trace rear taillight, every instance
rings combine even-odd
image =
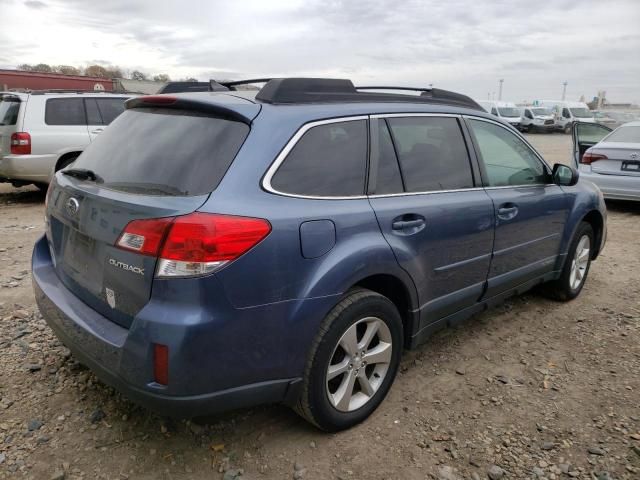
[[[580,163],[584,164],[589,165],[599,160],[607,160],[608,158],[606,155],[596,154],[589,152],[585,152],[582,158]]]
[[[161,218],[131,221],[127,225],[117,241],[117,246],[124,249],[134,251],[141,254],[151,256],[157,256],[166,233],[167,229],[174,219],[174,217]]]
[[[11,135],[10,143],[11,145],[11,154],[31,154],[31,138],[29,133],[25,132],[16,132]]]
[[[252,248],[269,234],[272,228],[269,222],[263,219],[196,212],[188,215],[172,218],[149,219],[132,221],[125,228],[117,242],[117,247],[147,255],[159,257],[156,277],[185,277],[202,275],[214,272],[229,262],[235,260]]]

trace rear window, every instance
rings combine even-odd
[[[308,196],[335,197],[363,195],[366,172],[368,137],[367,136],[367,124],[365,120],[331,123],[314,127],[307,131],[296,144],[271,180],[271,185],[275,190],[286,193]]]
[[[609,143],[640,143],[640,126],[628,126],[624,127],[620,127],[609,135],[604,141]]]
[[[149,109],[128,109],[91,143],[72,167],[92,170],[98,177],[103,186],[115,190],[150,195],[189,196],[209,193],[217,187],[249,133],[249,126],[243,123],[187,111],[157,108]]]
[[[18,97],[6,96],[0,96],[0,126],[7,125],[15,125],[17,122],[20,105],[20,100]]]
[[[60,98],[58,99],[49,99],[46,101],[45,114],[45,123],[48,125],[62,125],[67,126],[82,125],[86,125],[86,121],[84,103],[82,98]]]

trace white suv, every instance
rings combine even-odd
[[[115,118],[124,110],[124,102],[130,95],[99,93],[36,91],[30,93],[0,92],[0,182],[9,182],[16,186],[34,184],[40,188],[46,188],[53,174],[73,162],[93,139]]]

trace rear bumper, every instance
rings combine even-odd
[[[57,155],[9,155],[3,156],[0,160],[0,176],[10,181],[13,180],[25,182],[49,183],[51,175],[54,169]]]
[[[640,201],[640,176],[608,175],[595,173],[591,171],[587,171],[580,168],[580,176],[594,183],[602,192],[606,199],[619,200]]]
[[[115,324],[82,302],[60,282],[51,261],[45,237],[35,244],[32,262],[34,293],[41,313],[56,335],[82,363],[86,364],[102,381],[116,389],[135,402],[161,414],[176,417],[194,417],[259,404],[280,402],[291,403],[296,400],[310,341],[303,338],[291,339],[286,330],[274,331],[274,316],[281,315],[286,320],[289,308],[271,305],[235,311],[232,317],[202,323],[192,318],[179,318],[179,324],[164,323],[156,308],[141,310],[129,330]],[[169,348],[169,387],[153,382],[153,343],[167,344]],[[321,311],[325,308],[311,299],[297,303],[292,309],[300,314],[302,319],[309,320],[312,311]],[[240,335],[224,325],[244,325],[247,321],[254,327],[253,331]],[[170,305],[161,305],[165,317],[175,318]],[[148,311],[155,313],[155,319],[145,318]],[[244,348],[253,353],[252,358],[247,358]],[[195,305],[200,309],[206,309],[206,305]],[[288,328],[299,336],[296,328]]]

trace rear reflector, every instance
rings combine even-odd
[[[169,357],[168,346],[160,344],[154,344],[154,381],[159,384],[164,385],[168,385]]]
[[[156,273],[157,277],[188,277],[209,274],[241,256],[256,245],[270,233],[271,225],[265,219],[195,212],[186,216],[131,221],[125,228],[117,242],[117,247],[147,255],[159,257]]]
[[[31,138],[29,133],[25,132],[16,132],[11,135],[10,141],[11,149],[10,147],[11,154],[31,154]]]
[[[596,154],[586,151],[582,157],[581,162],[583,164],[589,165],[596,161],[601,160],[607,160],[608,158],[606,155]]]

